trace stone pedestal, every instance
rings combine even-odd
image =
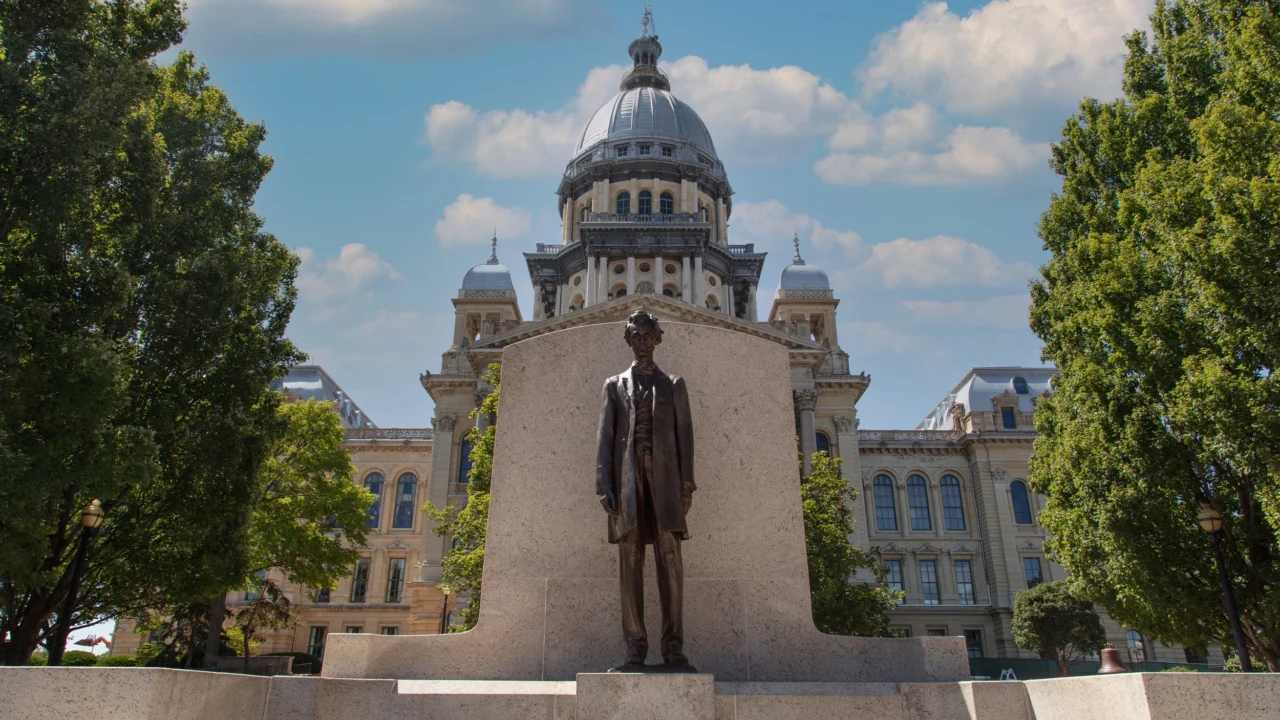
[[[576,720],[715,720],[714,701],[714,678],[711,674],[631,673],[581,673],[577,675],[576,700]]]

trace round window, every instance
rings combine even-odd
[[[575,287],[580,285],[582,281],[582,280],[581,276],[575,276],[573,279],[573,283],[572,283]]]
[[[665,267],[665,273],[673,275],[677,272],[677,267],[673,264],[666,264]]]
[[[616,275],[620,275],[624,273],[625,269],[625,265],[615,265],[612,272]]]
[[[643,273],[648,273],[650,270],[650,265],[647,263],[641,263],[638,267],[639,271]]]
[[[709,275],[708,280],[709,285],[713,287],[717,285],[717,278],[714,276],[710,276]]]

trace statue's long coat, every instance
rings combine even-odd
[[[682,539],[688,539],[682,496],[692,494],[696,487],[693,471],[693,432],[687,388],[682,378],[665,374],[655,367],[653,374],[653,497],[657,530],[674,533]],[[631,368],[606,380],[603,387],[598,435],[597,492],[602,498],[609,489],[613,490],[619,506],[617,514],[608,515],[608,541],[614,544],[637,528],[637,471],[633,447],[635,416]]]

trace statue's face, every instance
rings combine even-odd
[[[659,337],[655,328],[647,323],[641,322],[632,326],[629,340],[629,344],[632,349],[636,361],[643,363],[652,362],[653,353]]]

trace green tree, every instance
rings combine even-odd
[[[1226,517],[1221,546],[1249,646],[1272,670],[1280,670],[1280,568],[1276,534],[1280,524],[1280,390],[1280,293],[1280,57],[1280,19],[1275,2],[1232,0],[1160,0],[1153,15],[1153,39],[1140,32],[1129,37],[1122,98],[1109,104],[1085,99],[1053,148],[1051,164],[1064,183],[1040,222],[1040,235],[1052,256],[1032,290],[1031,328],[1045,341],[1044,356],[1063,372],[1053,394],[1037,404],[1038,435],[1031,463],[1031,483],[1050,499],[1039,521],[1054,535],[1049,547],[1083,597],[1106,608],[1118,622],[1141,627],[1157,639],[1198,647],[1231,642],[1210,542],[1194,523],[1200,504],[1212,504]]]
[[[1037,585],[1016,594],[1011,630],[1018,647],[1036,652],[1042,657],[1053,659],[1062,675],[1069,675],[1071,662],[1081,660],[1102,649],[1106,642],[1104,628],[1091,603],[1074,597],[1065,580]]]
[[[902,592],[891,590],[885,583],[885,570],[870,553],[853,546],[848,539],[853,531],[853,517],[849,506],[856,500],[856,493],[841,475],[840,460],[820,451],[811,455],[811,472],[801,480],[802,501],[808,568],[814,623],[820,631],[831,634],[889,637],[889,612],[902,599]],[[856,578],[860,570],[870,571],[876,582],[863,582]]]
[[[272,161],[258,152],[266,130],[243,120],[188,53],[162,69],[149,60],[179,39],[183,26],[178,0],[52,0],[37,3],[0,0],[0,243],[0,548],[0,663],[23,664],[48,631],[70,584],[69,562],[82,538],[78,515],[91,499],[100,499],[108,518],[93,540],[82,600],[71,621],[78,625],[130,609],[208,598],[245,576],[247,506],[276,410],[266,384],[302,357],[283,334],[294,303],[297,257],[262,228],[251,202]]]
[[[472,419],[483,417],[489,420],[485,429],[474,428],[466,435],[471,445],[470,455],[471,467],[468,473],[468,499],[465,506],[438,508],[429,502],[426,507],[428,514],[437,524],[435,534],[452,539],[452,546],[442,560],[442,580],[439,587],[458,596],[468,595],[468,605],[458,613],[459,622],[449,627],[449,632],[462,632],[474,628],[478,621],[489,507],[493,452],[496,436],[501,377],[501,365],[494,363],[489,365],[482,379],[492,389],[478,408],[470,413]]]

